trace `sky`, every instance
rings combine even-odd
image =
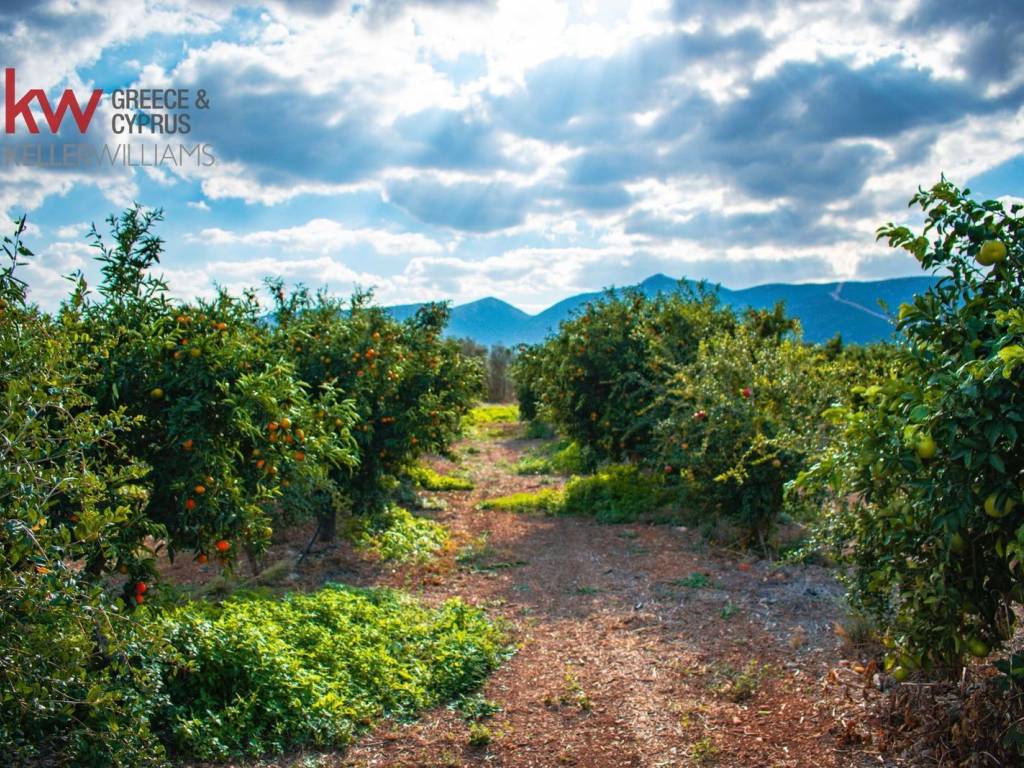
[[[734,289],[762,283],[876,279],[920,273],[912,258],[875,242],[875,229],[888,221],[915,222],[907,202],[917,189],[947,177],[984,198],[1024,197],[1024,4],[1015,0],[850,2],[846,0],[619,0],[291,0],[160,0],[9,0],[0,6],[0,65],[16,69],[18,93],[43,88],[52,103],[69,87],[84,105],[92,88],[106,92],[84,138],[67,118],[58,135],[0,134],[0,148],[52,143],[208,145],[214,164],[47,168],[5,164],[0,177],[0,207],[9,220],[27,213],[33,258],[21,270],[37,303],[52,310],[69,291],[64,275],[81,269],[94,284],[97,272],[87,232],[134,201],[164,210],[162,272],[180,297],[210,296],[218,285],[237,292],[273,276],[342,294],[372,286],[382,304],[447,299],[460,303],[494,295],[532,313],[574,293],[636,282],[654,273],[708,279]],[[112,90],[181,87],[207,94],[208,109],[189,109],[190,133],[159,136],[114,134]]]

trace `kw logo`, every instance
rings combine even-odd
[[[31,108],[33,101],[37,101],[51,132],[57,134],[66,115],[69,111],[80,133],[85,134],[103,94],[101,89],[94,90],[85,108],[81,107],[74,92],[70,89],[65,90],[58,101],[55,110],[51,105],[43,89],[31,89],[19,98],[16,89],[14,68],[6,68],[4,72],[4,133],[15,134],[19,117],[31,134],[39,134],[39,127]]]

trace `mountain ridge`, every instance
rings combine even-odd
[[[838,281],[826,283],[769,283],[736,290],[709,283],[717,293],[721,302],[740,312],[748,308],[760,309],[771,308],[778,301],[785,301],[787,313],[800,319],[806,341],[823,342],[840,333],[845,342],[867,343],[889,339],[895,329],[878,302],[883,301],[891,310],[934,284],[935,279],[927,276],[913,276],[872,281]],[[541,341],[578,308],[604,295],[607,289],[571,295],[532,315],[499,298],[487,297],[454,307],[446,334],[453,337],[467,337],[486,345],[502,344],[508,346]],[[698,282],[687,278],[675,279],[658,272],[633,286],[612,286],[610,290],[636,289],[648,296],[677,291],[684,285],[696,286]],[[412,315],[421,304],[407,304],[388,307],[388,312],[397,319],[404,319]]]

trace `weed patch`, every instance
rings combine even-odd
[[[238,755],[257,755],[302,746],[339,746],[348,743],[356,732],[381,716],[404,717],[475,689],[507,654],[504,638],[479,610],[452,599],[436,609],[428,609],[411,598],[391,590],[363,590],[332,584],[317,592],[270,599],[235,596],[219,605],[196,601],[168,612],[155,623],[175,653],[163,666],[164,693],[154,722],[157,732],[165,733],[179,754],[202,760],[219,760]]]
[[[486,500],[480,503],[479,508],[486,510],[494,510],[525,513],[544,513],[553,514],[557,513],[562,505],[563,499],[563,492],[553,489],[542,489],[535,492],[523,492]]]
[[[416,464],[408,470],[408,475],[419,488],[431,491],[459,491],[470,490],[474,489],[474,483],[466,478],[444,475],[423,464]]]
[[[442,525],[432,520],[414,515],[402,507],[392,506],[382,513],[369,517],[352,517],[348,525],[348,535],[357,547],[375,552],[382,560],[407,561],[424,561],[445,545],[449,537],[447,529]]]

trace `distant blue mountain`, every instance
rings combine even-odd
[[[893,333],[893,325],[879,301],[883,302],[893,314],[897,307],[934,284],[934,278],[922,276],[863,282],[840,282],[821,284],[767,284],[739,290],[717,287],[721,302],[740,312],[748,308],[765,309],[783,300],[788,314],[800,320],[806,341],[823,342],[840,333],[845,342],[864,343],[889,339]],[[582,293],[565,299],[535,315],[530,315],[504,301],[491,297],[453,307],[447,334],[454,337],[468,337],[484,345],[535,343],[557,330],[559,323],[588,302],[600,298],[603,292]],[[657,273],[635,287],[648,296],[679,291],[681,283],[695,285],[694,281],[680,281]],[[392,306],[388,310],[397,320],[412,316],[420,304]]]

